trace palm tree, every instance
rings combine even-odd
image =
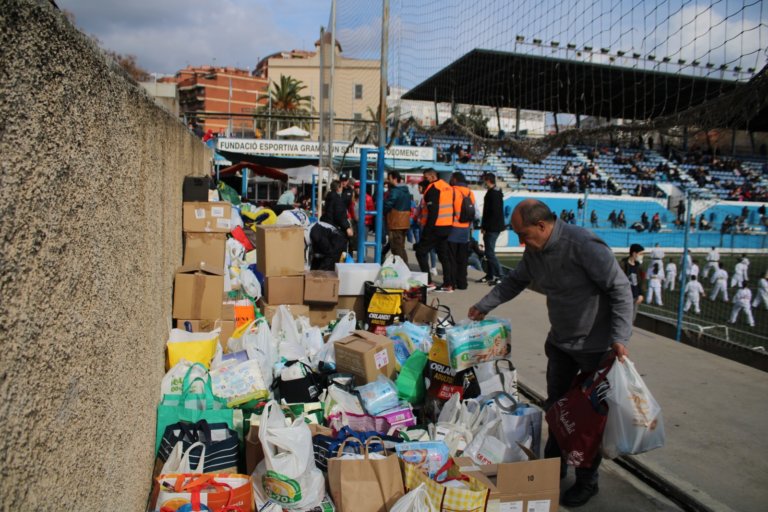
[[[375,113],[371,107],[367,107],[366,112],[369,119],[366,121],[359,120],[353,125],[351,133],[352,137],[357,139],[360,143],[365,143],[378,145],[379,129],[380,116],[378,107]],[[390,125],[393,123],[394,115],[394,109],[387,107],[387,124]]]
[[[294,115],[309,114],[309,110],[307,106],[311,98],[300,93],[308,87],[300,81],[290,76],[281,75],[279,82],[272,82],[272,88],[269,92],[269,105],[260,107],[261,112],[268,112],[271,114],[289,114]],[[308,121],[289,120],[287,124],[299,124],[305,129]],[[282,129],[284,120],[280,119],[277,124],[277,130]]]

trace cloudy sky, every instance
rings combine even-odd
[[[318,37],[321,25],[326,25],[329,18],[331,0],[56,0],[59,7],[74,14],[76,25],[86,33],[97,37],[104,47],[121,53],[135,55],[140,65],[151,72],[172,74],[188,65],[214,64],[253,68],[260,58],[277,51],[296,48],[310,49]]]

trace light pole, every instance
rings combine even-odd
[[[233,126],[232,125],[231,111],[232,89],[232,79],[231,74],[228,78],[229,89],[228,90],[228,110],[227,137],[231,137],[232,131]]]

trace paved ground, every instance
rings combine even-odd
[[[663,409],[667,436],[667,447],[637,457],[642,462],[671,482],[714,510],[754,511],[765,510],[768,502],[768,442],[764,429],[768,421],[768,401],[765,396],[768,389],[768,374],[636,328],[631,341],[630,356]],[[541,394],[545,395],[545,369],[544,340],[549,327],[544,296],[527,290],[513,301],[499,307],[495,313],[510,319],[513,327],[513,359],[523,383]],[[676,506],[613,463],[608,461],[603,467],[600,493],[586,509],[592,511],[634,511],[679,510]],[[464,318],[469,307],[489,290],[486,285],[471,283],[468,290],[447,294],[431,294],[450,306],[457,320]],[[478,278],[482,275],[470,269],[470,278]],[[571,476],[561,487],[567,488],[571,481]]]

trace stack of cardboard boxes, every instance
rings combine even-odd
[[[269,322],[274,315],[279,305],[289,305],[293,316],[307,316],[312,325],[324,327],[337,318],[337,310],[339,282],[336,272],[305,271],[304,242],[304,228],[299,226],[273,226],[258,226],[256,233],[257,266],[264,277],[263,302],[262,312]]]
[[[182,267],[177,270],[174,283],[173,317],[177,327],[195,332],[208,331],[221,326],[221,339],[224,345],[234,330],[236,317],[234,304],[228,301],[224,293],[224,285],[226,234],[230,232],[231,216],[231,204],[223,202],[184,202],[183,207],[184,257]]]

